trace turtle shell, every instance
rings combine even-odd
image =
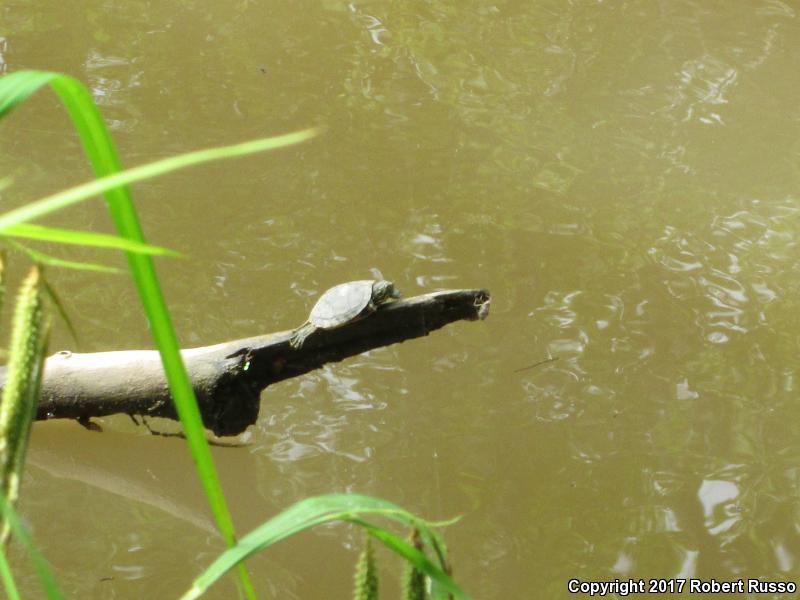
[[[352,321],[363,313],[369,304],[373,296],[374,280],[360,280],[346,283],[335,286],[326,291],[319,299],[311,311],[308,322],[319,328],[326,329],[333,329]]]

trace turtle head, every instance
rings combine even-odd
[[[379,304],[387,302],[393,299],[401,298],[401,294],[395,289],[393,282],[382,280],[373,284],[373,295],[372,299],[375,304]]]

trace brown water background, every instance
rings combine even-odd
[[[493,293],[492,314],[484,323],[457,323],[428,337],[370,353],[268,389],[247,448],[214,450],[239,532],[245,532],[295,501],[313,494],[352,491],[384,497],[432,519],[463,518],[445,531],[458,581],[477,598],[568,598],[567,581],[663,577],[800,581],[800,414],[797,359],[800,330],[800,5],[776,0],[489,1],[291,1],[58,2],[6,0],[0,4],[0,71],[38,68],[69,72],[89,85],[128,167],[181,152],[322,125],[326,135],[299,147],[180,172],[133,186],[148,239],[188,254],[184,260],[160,260],[158,266],[184,347],[291,328],[302,322],[317,295],[338,282],[371,277],[378,270],[409,296],[445,288],[487,287]],[[175,598],[224,547],[213,530],[183,441],[148,436],[125,418],[112,418],[98,435],[69,422],[36,425],[21,510],[69,598]],[[42,92],[0,124],[0,174],[15,177],[1,198],[3,210],[91,177],[68,119],[52,93]],[[347,598],[360,533],[337,525],[289,539],[250,562],[256,585],[265,598]],[[51,347],[94,351],[153,346],[132,286],[125,277],[50,271],[81,336],[77,346],[59,325]],[[111,231],[100,200],[46,220],[51,224]],[[397,597],[399,562],[381,552],[386,598]],[[20,551],[12,554],[26,598],[40,593]],[[70,249],[66,257],[125,265],[117,255]],[[207,597],[230,598],[235,588],[226,580]],[[518,372],[552,354],[558,361]]]

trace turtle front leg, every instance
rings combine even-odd
[[[301,348],[306,338],[318,329],[312,324],[307,322],[296,330],[294,332],[290,340],[290,344],[292,348],[297,349]]]

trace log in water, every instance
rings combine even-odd
[[[292,330],[183,350],[182,355],[198,400],[205,426],[217,435],[237,435],[255,422],[259,413],[261,391],[271,384],[372,349],[423,336],[454,321],[484,319],[488,314],[490,295],[485,289],[442,291],[401,300],[382,306],[373,314],[334,330],[314,332],[300,349],[294,350],[289,343]],[[124,414],[177,418],[165,378],[159,353],[152,350],[136,350],[92,353],[59,352],[47,359],[37,419],[69,418],[82,420],[119,413]],[[0,386],[5,384],[5,367],[0,369]]]

